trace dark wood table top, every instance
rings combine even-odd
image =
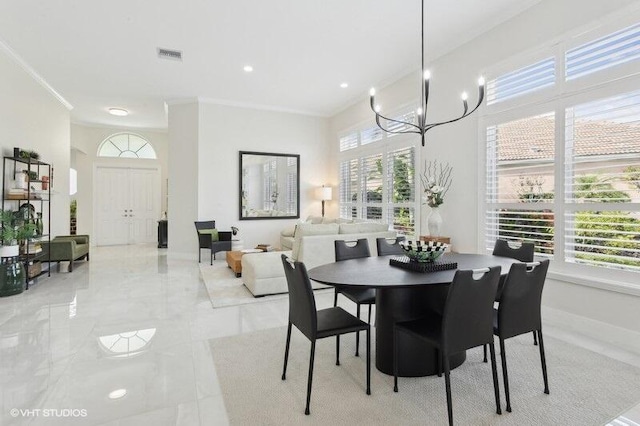
[[[359,286],[371,288],[389,288],[447,284],[451,283],[455,274],[456,269],[436,272],[416,272],[389,265],[390,256],[375,256],[370,258],[355,259],[323,265],[313,268],[308,271],[309,278],[318,282],[338,287],[343,286]],[[458,262],[458,269],[478,269],[496,266],[502,267],[501,274],[506,275],[511,265],[519,261],[510,258],[488,255],[452,253],[448,253],[441,256],[439,262]]]

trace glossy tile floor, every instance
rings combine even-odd
[[[49,425],[223,425],[228,423],[207,339],[287,325],[287,299],[213,309],[194,261],[166,259],[166,250],[157,250],[154,245],[118,247],[92,248],[91,262],[78,262],[72,273],[53,273],[50,278],[41,278],[37,284],[23,294],[0,299],[0,425],[44,424]],[[640,408],[636,408],[625,415],[626,424],[640,423]],[[331,306],[333,295],[327,294],[317,298],[318,308]],[[603,351],[597,343],[583,342],[597,351]],[[627,354],[612,353],[615,358],[630,358]],[[549,335],[562,333],[548,330]]]

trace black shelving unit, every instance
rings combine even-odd
[[[33,205],[34,213],[33,221],[39,212],[42,216],[43,230],[42,234],[30,239],[29,243],[35,240],[46,241],[50,243],[51,209],[51,181],[42,179],[43,175],[51,179],[51,165],[33,158],[9,157],[5,156],[3,161],[2,198],[1,205],[3,209],[19,210],[26,202],[28,211]],[[45,259],[43,252],[29,253],[30,244],[26,244],[26,251],[20,254],[19,258],[24,264],[27,290],[30,283],[45,273],[49,276],[51,267],[50,256]],[[27,189],[21,194],[10,194],[9,190],[18,176],[26,171],[29,176],[34,171],[37,175],[37,179],[32,179],[28,176]],[[48,262],[47,270],[41,270],[42,262]],[[36,273],[32,271],[40,266],[40,271]],[[42,188],[46,182],[47,189]],[[31,220],[30,216],[25,220]]]

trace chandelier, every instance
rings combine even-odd
[[[429,98],[430,71],[425,69],[424,58],[424,6],[425,0],[422,0],[421,19],[421,69],[424,80],[422,87],[422,91],[420,105],[416,111],[416,123],[403,121],[386,117],[380,114],[381,107],[375,103],[375,88],[370,89],[370,106],[376,116],[376,123],[380,129],[388,133],[395,134],[407,134],[411,133],[421,135],[422,141],[422,146],[425,146],[425,135],[428,130],[438,126],[455,122],[460,120],[468,116],[478,109],[484,99],[485,89],[485,82],[483,77],[478,78],[478,101],[474,108],[470,110],[467,100],[468,96],[466,92],[462,93],[463,110],[462,115],[452,119],[438,122],[428,123],[426,118]],[[381,118],[385,124],[394,123],[401,125],[402,130],[391,130],[384,127],[381,123]]]

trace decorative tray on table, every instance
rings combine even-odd
[[[409,270],[419,272],[434,272],[457,269],[457,262],[443,262],[439,261],[429,262],[421,262],[411,261],[408,256],[394,256],[389,259],[389,264],[392,266],[398,267]]]

